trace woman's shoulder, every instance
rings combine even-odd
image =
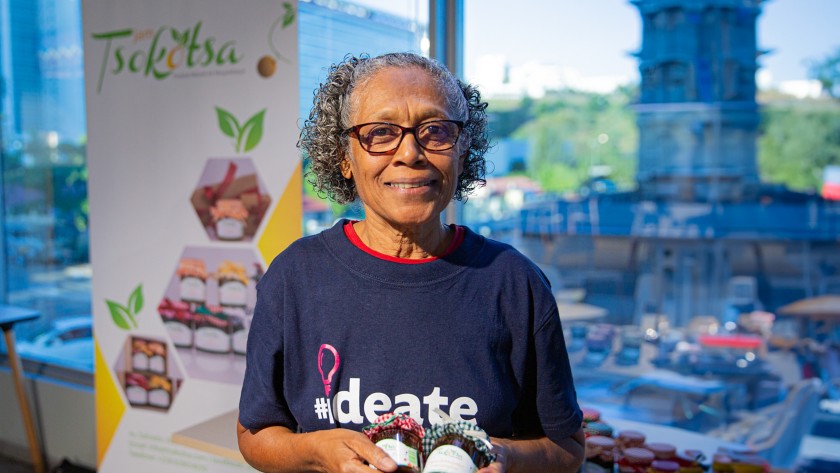
[[[543,280],[547,279],[536,263],[518,249],[511,244],[483,236],[466,228],[465,242],[470,242],[469,245],[475,249],[476,261],[480,266],[499,268],[505,268],[505,272],[514,275],[526,275]]]
[[[511,264],[533,265],[533,263],[528,257],[515,247],[509,243],[493,239],[482,235],[473,231],[465,226],[465,242],[471,247],[476,248],[478,253],[481,257],[492,259],[494,263]]]

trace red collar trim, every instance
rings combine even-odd
[[[434,261],[450,254],[459,248],[464,239],[465,233],[463,227],[455,225],[451,225],[455,228],[455,234],[450,244],[441,255],[420,259],[412,259],[396,257],[381,253],[369,247],[363,243],[355,231],[353,224],[357,221],[348,221],[343,227],[344,232],[347,237],[356,247],[373,256],[387,261],[404,264],[420,264]]]

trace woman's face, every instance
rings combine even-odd
[[[397,149],[391,153],[373,155],[364,150],[356,138],[350,138],[350,154],[342,163],[342,174],[348,179],[352,178],[365,209],[366,219],[377,220],[394,228],[409,229],[432,223],[439,226],[439,217],[453,197],[462,167],[462,138],[453,148],[443,151],[428,151],[419,146],[413,134],[406,131]],[[351,126],[374,122],[387,122],[407,127],[413,127],[432,120],[451,120],[460,118],[449,115],[442,92],[430,75],[418,68],[392,68],[382,69],[355,91],[352,98],[355,108],[351,116]]]

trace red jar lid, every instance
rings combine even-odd
[[[628,462],[634,464],[651,464],[655,459],[654,453],[647,449],[643,448],[637,448],[628,448],[623,451],[623,455]]]
[[[672,444],[657,442],[652,443],[648,443],[644,446],[654,453],[657,458],[664,459],[668,459],[674,457],[676,453],[676,447]]]
[[[662,460],[654,460],[651,465],[651,470],[657,473],[673,473],[678,471],[679,467],[678,463],[672,461]]]
[[[624,430],[619,432],[618,437],[620,440],[641,442],[643,443],[646,438],[644,434],[640,432],[633,430]]]
[[[599,411],[595,409],[586,407],[582,407],[581,409],[583,416],[583,422],[594,422],[599,420],[601,415]]]

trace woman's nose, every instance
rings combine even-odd
[[[406,132],[395,154],[395,158],[407,165],[413,165],[421,161],[426,162],[425,150],[420,146],[414,133]]]

